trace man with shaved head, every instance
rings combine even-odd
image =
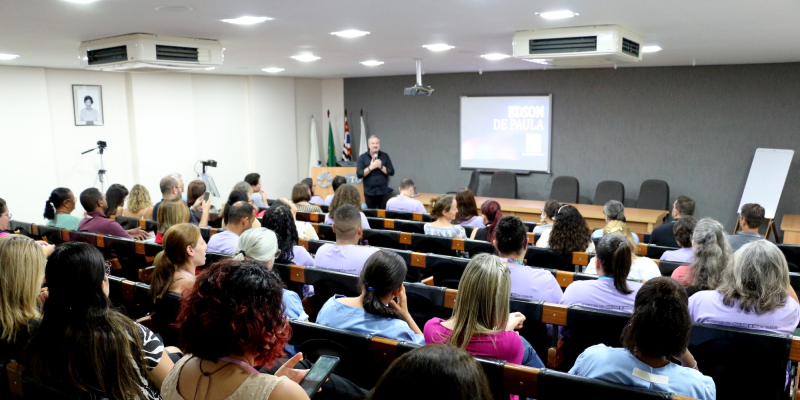
[[[317,250],[314,267],[352,274],[359,274],[367,258],[379,249],[372,247],[360,247],[358,243],[363,231],[361,220],[361,214],[357,208],[351,205],[343,205],[336,209],[333,216],[334,220],[333,229],[336,234],[336,244],[325,244]]]

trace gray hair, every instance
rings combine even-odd
[[[624,206],[621,202],[614,200],[610,200],[605,204],[604,208],[604,212],[611,220],[615,220],[619,221],[626,222],[626,219],[624,213]]]
[[[738,307],[747,313],[763,314],[785,306],[788,298],[789,274],[787,261],[779,248],[771,242],[762,239],[745,245],[735,252],[731,266],[725,271],[723,281],[717,290],[723,294],[723,303],[729,307],[733,307],[738,300]]]
[[[262,262],[268,262],[274,260],[278,249],[277,237],[273,231],[262,227],[249,229],[242,234],[237,242],[234,250],[235,260],[243,260],[246,256]]]
[[[380,138],[379,137],[375,135],[372,135],[368,137],[368,141],[370,139],[378,139],[380,142]]]
[[[709,218],[703,218],[697,224],[691,237],[695,247],[694,251],[695,259],[691,269],[693,278],[690,287],[702,290],[714,290],[721,284],[723,272],[730,261],[733,253],[732,248],[724,232],[724,228],[719,222]]]

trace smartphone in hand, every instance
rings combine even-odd
[[[210,191],[206,191],[204,197],[204,201],[208,202],[207,201],[209,200],[211,193]]]
[[[340,359],[337,357],[326,356],[324,355],[319,357],[319,358],[300,383],[300,385],[311,399],[315,393],[317,393],[321,386],[327,379],[338,364]]]

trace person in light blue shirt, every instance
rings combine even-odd
[[[628,325],[624,329],[622,335],[623,348],[613,348],[600,344],[588,348],[578,358],[569,373],[575,375],[621,384],[676,394],[681,396],[704,400],[715,400],[716,390],[714,381],[697,370],[697,363],[687,349],[692,323],[688,308],[688,297],[684,288],[669,277],[660,277],[646,282],[636,295],[634,310]],[[671,356],[680,361],[682,365],[669,362]]]
[[[360,274],[359,284],[360,296],[350,298],[339,295],[332,296],[320,310],[316,322],[320,324],[334,328],[369,334],[399,341],[408,341],[420,344],[425,344],[423,333],[409,314],[403,281],[406,275],[407,268],[402,258],[394,252],[381,249],[368,258]]]
[[[605,204],[603,212],[604,212],[606,224],[612,221],[619,221],[626,222],[626,218],[624,214],[624,207],[622,203],[615,200],[611,200]],[[594,230],[591,236],[592,239],[600,239],[603,235],[604,228],[599,228]],[[631,231],[631,233],[634,243],[638,244],[640,240],[637,234]]]
[[[277,237],[273,231],[263,228],[254,228],[246,231],[240,236],[235,248],[235,260],[243,260],[247,257],[261,262],[267,269],[272,270],[276,258],[280,254]],[[305,312],[300,298],[298,294],[283,288],[284,317],[292,319],[308,320],[308,316]]]

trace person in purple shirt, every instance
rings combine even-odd
[[[80,195],[80,201],[83,208],[87,211],[86,215],[79,224],[78,231],[87,232],[98,234],[109,235],[132,239],[128,232],[117,222],[106,217],[103,211],[107,206],[106,197],[95,187],[84,190]]]
[[[344,205],[350,205],[359,210],[362,229],[370,229],[370,226],[366,216],[361,210],[360,194],[354,185],[343,184],[336,190],[334,199],[333,200],[329,207],[329,211],[326,215],[325,220],[325,225],[332,225],[334,222],[333,216],[338,208]]]
[[[724,270],[722,283],[714,290],[700,291],[689,297],[689,308],[692,320],[696,322],[758,330],[782,334],[792,334],[800,321],[800,305],[796,294],[789,283],[789,274],[787,262],[779,248],[767,240],[761,240],[745,245],[734,253],[732,263]]]
[[[336,175],[331,182],[331,186],[334,192],[335,193],[338,188],[342,185],[346,183],[347,183],[347,179],[341,176]],[[334,193],[326,196],[324,200],[324,205],[330,206],[334,197]]]
[[[277,258],[276,262],[307,266],[314,266],[314,260],[305,248],[298,245],[299,240],[295,223],[290,210],[289,206],[281,202],[278,202],[265,211],[261,221],[262,227],[272,230],[277,237],[280,254]]]
[[[311,192],[311,198],[307,201],[311,204],[321,205],[325,202],[321,197],[315,194],[317,186],[315,181],[311,178],[305,178],[300,182],[306,184],[309,188]]]
[[[334,220],[333,229],[336,234],[336,244],[325,244],[318,249],[315,256],[314,267],[323,269],[352,274],[359,274],[368,258],[380,249],[369,247],[362,247],[357,245],[363,230],[361,224],[360,213],[357,208],[348,204],[337,208],[334,214]]]
[[[528,244],[526,227],[517,216],[505,216],[499,220],[495,233],[495,237],[492,243],[497,248],[499,255],[508,265],[511,275],[511,298],[532,301],[543,301],[558,304],[562,297],[562,291],[555,277],[547,270],[525,265],[524,260]]]
[[[692,244],[692,236],[697,223],[697,220],[692,216],[686,216],[675,221],[673,228],[673,233],[677,242],[681,248],[678,250],[665,251],[660,258],[661,261],[669,261],[686,263],[687,265],[693,263],[695,259]]]
[[[410,179],[406,178],[401,181],[399,188],[399,195],[388,200],[386,207],[386,211],[397,211],[419,213],[426,213],[427,211],[422,202],[413,198],[415,191],[415,187],[414,182]]]
[[[569,285],[562,296],[560,303],[567,305],[575,305],[606,310],[623,312],[629,314],[633,312],[636,293],[641,287],[642,283],[627,280],[632,263],[632,255],[634,251],[629,241],[621,235],[615,233],[611,233],[603,236],[596,248],[596,271],[598,276],[597,280],[576,281]]]
[[[452,222],[453,224],[458,225],[476,228],[483,228],[485,225],[482,217],[478,216],[478,209],[473,192],[468,188],[461,188],[456,195],[456,201],[459,207],[455,218]]]
[[[237,243],[242,233],[251,228],[255,217],[255,210],[253,206],[246,201],[238,201],[226,209],[227,223],[226,230],[218,233],[209,238],[207,251],[229,255],[233,255]]]

